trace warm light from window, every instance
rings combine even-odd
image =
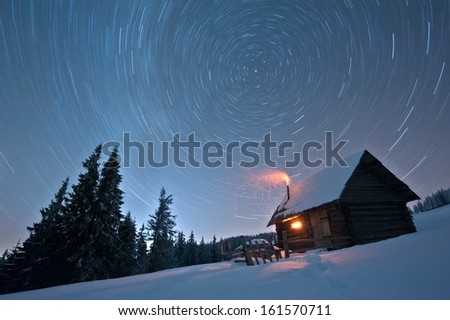
[[[291,225],[291,228],[294,229],[300,229],[302,227],[302,223],[299,221],[295,221],[297,222],[293,222]]]

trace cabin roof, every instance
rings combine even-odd
[[[363,163],[372,172],[390,186],[392,190],[400,195],[408,202],[419,198],[409,187],[388,170],[382,163],[366,150],[354,154],[344,159],[348,166],[342,167],[337,164],[331,167],[327,167],[312,175],[291,188],[289,200],[286,194],[272,216],[267,226],[274,224],[280,221],[308,210],[312,209],[339,199],[344,189],[346,184],[357,167]]]

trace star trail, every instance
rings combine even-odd
[[[125,132],[135,141],[169,142],[177,132],[184,141],[192,132],[200,142],[261,141],[269,131],[276,141],[292,141],[297,147],[310,140],[323,141],[325,131],[333,131],[335,140],[349,140],[342,152],[344,156],[366,148],[422,197],[442,187],[450,187],[450,165],[450,73],[447,62],[450,56],[450,3],[442,0],[416,1],[349,0],[339,1],[100,1],[32,1],[2,0],[0,7],[0,249],[5,250],[27,236],[26,227],[40,219],[39,208],[47,206],[67,175],[73,185],[82,169],[81,163],[99,143],[122,140]],[[210,240],[214,234],[218,237],[271,231],[264,228],[286,189],[280,185],[269,185],[254,177],[267,168],[263,165],[257,168],[206,168],[178,167],[172,164],[164,168],[138,167],[136,154],[131,151],[130,168],[122,168],[125,201],[123,212],[130,210],[139,226],[155,209],[160,188],[164,186],[174,199],[173,209],[179,230]],[[300,166],[296,168],[276,168],[288,172],[294,184],[311,173],[311,169]]]

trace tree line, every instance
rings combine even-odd
[[[428,211],[445,205],[450,204],[450,188],[444,189],[443,190],[442,188],[428,196],[423,200],[417,202],[413,207],[413,212],[415,213],[419,213]]]
[[[175,215],[171,212],[172,196],[167,194],[163,187],[160,192],[158,208],[138,230],[135,220],[130,212],[123,214],[121,208],[123,201],[123,192],[120,188],[122,177],[119,171],[120,166],[118,148],[114,148],[107,161],[100,165],[101,153],[100,144],[83,163],[84,172],[79,174],[77,183],[73,185],[69,192],[69,178],[65,179],[48,206],[40,210],[41,220],[27,228],[30,236],[20,244],[20,240],[12,250],[7,250],[0,259],[0,293],[6,293],[43,288],[52,286],[79,282],[113,278],[152,272],[170,268],[220,261],[222,257],[215,235],[211,242],[206,243],[202,237],[198,244],[192,230],[187,238],[182,231],[176,231]]]

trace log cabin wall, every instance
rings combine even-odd
[[[283,238],[282,232],[286,231],[289,242],[290,242],[289,247],[292,250],[302,252],[300,251],[305,251],[314,247],[314,242],[307,240],[312,238],[312,231],[311,224],[310,220],[308,216],[298,215],[294,218],[283,222],[276,223],[276,229],[278,240],[278,247],[284,247],[282,242]],[[302,228],[298,229],[293,229],[291,226],[294,221],[298,221],[302,223]]]
[[[384,181],[370,169],[363,165],[359,165],[354,172],[348,181],[341,195],[340,202],[343,213],[347,215],[347,220],[349,221],[350,233],[355,244],[360,243],[366,243],[385,239],[417,231],[416,230],[406,204],[407,201],[399,193],[394,190],[395,186],[390,186],[389,182]]]
[[[349,222],[346,215],[342,211],[340,207],[339,201],[336,200],[329,204],[325,207],[327,214],[329,223],[330,231],[330,243],[328,247],[331,249],[336,249],[350,246],[354,243],[350,233]]]
[[[286,230],[288,238],[290,249],[296,251],[305,251],[309,249],[320,248],[326,247],[332,249],[336,249],[350,246],[353,244],[350,235],[347,219],[338,206],[338,201],[334,201],[316,208],[305,211],[302,215],[298,215],[296,218],[283,222],[276,223],[276,229],[280,247],[282,247],[282,232]],[[294,221],[300,221],[303,226],[301,229],[292,229],[291,226]]]

